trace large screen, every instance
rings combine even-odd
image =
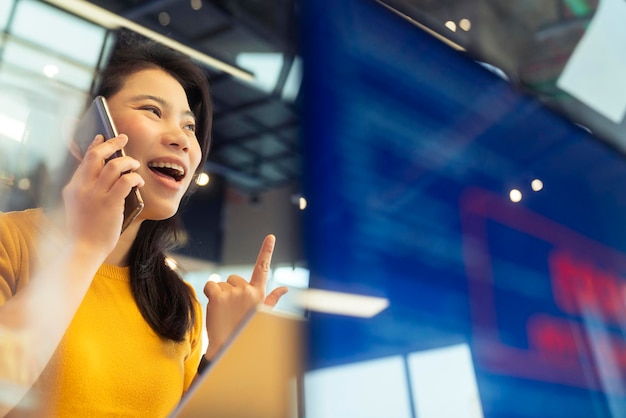
[[[304,226],[311,287],[388,299],[390,306],[370,319],[311,312],[310,361],[305,386],[307,416],[485,417],[626,417],[626,341],[624,337],[626,322],[626,163],[623,156],[579,126],[546,108],[461,52],[455,51],[374,1],[358,0],[304,2],[302,12],[305,189],[308,204]]]

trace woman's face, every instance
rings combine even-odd
[[[166,219],[174,215],[178,209],[180,201],[188,188],[201,159],[201,149],[195,134],[195,118],[190,109],[185,91],[179,82],[165,71],[155,68],[138,71],[128,77],[120,90],[108,99],[110,112],[119,133],[124,133],[130,138],[125,148],[126,154],[139,161],[141,165],[137,171],[146,182],[140,190],[145,206],[138,219],[160,220]]]

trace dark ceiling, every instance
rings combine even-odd
[[[290,185],[297,191],[301,173],[299,97],[284,99],[287,78],[298,57],[298,1],[290,0],[90,0],[95,4],[234,66],[240,53],[278,53],[284,57],[275,85],[269,90],[264,90],[223,72],[208,67],[215,105],[214,126],[214,144],[208,167],[212,173],[223,175],[230,187],[252,197],[273,188]],[[596,134],[618,145],[626,130],[615,124],[607,124],[603,118],[557,88],[555,82],[598,7],[598,0],[520,0],[503,2],[491,0],[372,0],[381,4],[381,14],[386,7],[453,42],[475,59],[496,66],[517,87],[539,97],[542,101],[594,130]],[[466,30],[461,28],[461,19],[471,20],[471,27]],[[445,25],[449,20],[458,25],[454,31]]]

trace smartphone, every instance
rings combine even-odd
[[[92,102],[79,122],[75,132],[75,140],[84,156],[89,146],[93,141],[96,135],[103,134],[105,141],[118,135],[117,130],[111,117],[106,100],[103,96],[97,96]],[[124,218],[121,232],[123,232],[139,214],[143,210],[144,202],[138,189],[134,186],[125,200]],[[107,159],[107,163],[110,159],[125,155],[123,148]]]

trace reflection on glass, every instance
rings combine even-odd
[[[483,416],[475,374],[470,350],[467,344],[458,345],[416,352],[408,356],[409,375],[411,380],[412,394],[416,408],[417,416],[421,418],[438,418],[442,417],[469,418],[479,418]]]
[[[78,18],[37,0],[20,0],[17,5],[17,9],[10,28],[11,35],[50,53],[65,57],[69,61],[88,67],[95,67],[98,63],[102,44],[106,34],[105,29],[85,20]]]
[[[14,0],[5,0],[1,2],[0,3],[0,29],[1,31],[5,31],[8,20],[10,16],[11,10],[13,9],[14,5]]]
[[[405,367],[404,359],[400,356],[385,358],[316,370],[306,374],[304,384],[306,416],[310,418],[380,417],[408,418],[412,417],[410,396]]]
[[[56,173],[62,169],[67,153],[65,144],[73,129],[73,124],[82,111],[94,79],[95,69],[102,54],[106,33],[105,29],[59,10],[41,1],[23,0],[16,3],[11,20],[7,21],[13,2],[0,2],[0,23],[4,31],[0,71],[0,176],[0,211],[17,210],[44,204],[52,182],[59,177]]]

